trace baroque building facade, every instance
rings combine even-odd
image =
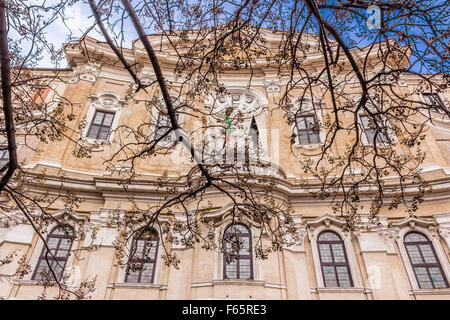
[[[64,257],[64,272],[75,272],[77,280],[96,276],[96,288],[90,297],[97,299],[365,299],[450,299],[450,119],[439,119],[430,125],[425,141],[426,157],[422,167],[422,176],[433,185],[433,192],[428,194],[413,217],[400,208],[392,210],[382,209],[377,224],[368,223],[369,209],[361,213],[361,226],[356,233],[344,230],[345,221],[333,214],[329,203],[315,199],[302,190],[299,180],[302,170],[289,151],[291,139],[280,133],[292,130],[284,121],[281,110],[276,110],[274,102],[280,94],[283,81],[274,69],[262,69],[256,74],[251,88],[245,87],[246,75],[229,73],[221,78],[231,94],[215,105],[222,113],[231,101],[244,115],[243,125],[248,128],[257,123],[261,149],[267,159],[280,165],[273,167],[273,175],[279,179],[277,187],[291,203],[302,244],[288,247],[270,254],[266,260],[257,259],[253,250],[239,257],[239,266],[229,267],[222,254],[213,250],[206,251],[196,244],[187,247],[173,243],[170,248],[181,260],[179,268],[167,267],[162,258],[163,251],[159,248],[165,237],[152,230],[142,245],[154,244],[145,272],[127,273],[125,268],[117,267],[116,242],[119,230],[108,222],[109,213],[118,209],[128,209],[130,205],[113,172],[103,162],[111,152],[115,137],[111,132],[120,125],[137,123],[148,111],[144,105],[125,98],[130,87],[130,77],[121,66],[101,62],[112,58],[112,52],[106,44],[87,37],[80,43],[65,47],[69,68],[61,70],[37,70],[44,74],[57,74],[59,79],[52,82],[53,90],[44,99],[55,99],[55,93],[71,101],[76,117],[74,127],[85,121],[81,136],[87,144],[102,141],[91,158],[77,158],[74,154],[74,144],[64,140],[47,143],[34,141],[35,150],[24,146],[19,148],[19,157],[25,163],[29,174],[46,173],[43,182],[27,185],[27,192],[38,194],[61,188],[76,193],[83,201],[66,222],[76,228],[78,221],[87,221],[99,228],[94,243],[98,249]],[[14,250],[26,255],[31,271],[22,280],[0,282],[0,296],[7,299],[33,299],[39,296],[43,288],[36,279],[45,262],[42,257],[44,244],[29,223],[13,225],[2,224],[0,231],[0,250],[3,255]],[[185,172],[187,166],[180,160],[182,151],[179,145],[171,156],[163,155],[137,160],[136,169],[140,173],[132,185],[136,202],[158,202],[161,195],[147,181],[155,181],[163,171],[174,177]],[[216,242],[232,228],[240,229],[240,238],[250,246],[258,228],[251,220],[230,227],[229,203],[220,198],[211,198],[212,206],[208,216],[215,231]],[[309,117],[319,118],[324,116],[323,105],[311,105],[308,113],[297,119],[298,133],[292,148],[299,150],[314,151],[323,141],[325,132],[312,132],[308,127]],[[136,41],[131,49],[125,51],[126,58],[141,65],[140,77],[145,85],[154,81],[154,74],[140,42]],[[50,230],[47,240],[63,250],[68,247],[82,249],[93,243],[89,235],[79,241],[69,241],[56,229]],[[158,51],[158,57],[169,81],[174,59],[169,52]],[[417,76],[405,75],[396,85],[402,90],[414,90],[419,81]],[[166,120],[155,108],[150,111],[156,120],[154,134],[161,134]],[[177,118],[183,128],[195,127],[195,119],[184,113]],[[52,214],[59,219],[68,214],[62,203],[54,203]],[[436,99],[448,105],[449,91],[435,96],[423,95],[422,99]],[[85,51],[102,56],[95,62],[90,62]],[[2,266],[4,274],[13,271],[15,264]],[[320,62],[313,56],[306,59],[311,66]],[[367,130],[363,139],[370,139],[371,130]],[[151,43],[158,43],[158,37],[153,37]],[[205,108],[212,103],[205,98]]]

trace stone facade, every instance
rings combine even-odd
[[[180,269],[166,267],[158,253],[153,283],[126,283],[124,270],[116,266],[114,241],[119,230],[108,224],[107,213],[117,208],[126,209],[130,206],[115,177],[101,160],[108,157],[114,149],[114,136],[108,137],[108,142],[100,146],[92,158],[77,158],[73,155],[74,145],[64,140],[47,144],[35,141],[37,152],[25,147],[19,148],[19,156],[31,173],[46,171],[46,183],[27,186],[31,192],[42,192],[62,185],[84,200],[76,212],[80,220],[89,217],[89,222],[97,225],[99,229],[95,242],[100,249],[69,258],[66,269],[75,270],[80,278],[97,276],[96,290],[91,297],[96,299],[340,299],[450,299],[450,288],[432,289],[420,289],[405,248],[404,237],[409,231],[417,231],[426,236],[432,244],[446,280],[450,282],[450,123],[446,119],[430,124],[425,143],[427,157],[423,165],[423,176],[433,184],[433,193],[427,195],[414,217],[407,215],[403,208],[382,211],[378,224],[374,225],[365,220],[367,215],[362,214],[362,228],[357,232],[344,232],[342,220],[331,214],[332,210],[328,202],[319,202],[303,191],[299,184],[300,164],[286,150],[290,150],[290,140],[280,133],[290,131],[280,110],[271,112],[284,81],[272,71],[262,68],[262,72],[256,75],[251,89],[244,89],[245,77],[241,75],[224,74],[223,83],[243,100],[241,107],[244,113],[250,110],[256,116],[267,158],[280,165],[275,173],[281,178],[278,187],[294,207],[296,221],[304,241],[301,246],[286,247],[280,252],[270,254],[267,260],[253,259],[253,280],[230,280],[223,277],[223,257],[217,252],[204,250],[196,245],[187,248],[175,245],[171,248],[181,260]],[[71,70],[60,71],[59,77],[65,81],[54,82],[54,90],[74,104],[76,119],[70,123],[75,129],[84,118],[90,124],[97,109],[115,113],[113,128],[123,124],[132,125],[147,117],[145,105],[124,100],[130,85],[130,77],[122,67],[106,63],[89,63],[81,53],[80,46],[73,45],[65,49]],[[352,288],[325,287],[317,244],[319,234],[326,230],[333,230],[343,240],[352,281]],[[158,202],[158,193],[151,189],[145,181],[156,179],[164,170],[171,176],[187,173],[188,165],[178,159],[182,147],[177,147],[170,156],[160,156],[138,160],[136,165],[139,175],[133,185],[137,201]],[[0,227],[0,250],[3,255],[15,249],[26,255],[31,267],[35,268],[43,244],[29,224]],[[9,299],[34,299],[42,292],[42,287],[32,278],[32,273],[21,280],[10,282],[0,282],[0,296]],[[126,57],[141,64],[142,70],[139,76],[149,83],[153,78],[153,72],[143,53],[140,42],[135,42],[132,49],[125,51]],[[220,198],[214,198],[211,215],[220,217],[221,225],[216,226],[217,232],[223,232],[227,224],[227,204]],[[106,44],[86,38],[83,45],[93,52],[106,52],[104,59],[112,56]],[[413,76],[404,76],[398,90],[412,90],[419,80]],[[170,73],[170,54],[159,52],[158,56],[169,80],[173,80]],[[186,115],[180,120],[183,127],[192,128],[195,124],[193,118]],[[320,147],[320,143],[304,147],[296,142],[294,148],[310,151]],[[54,203],[54,215],[64,215],[63,203]],[[87,238],[72,245],[81,249],[91,241]],[[12,271],[15,265],[4,266],[2,272]],[[442,94],[442,100],[447,102],[450,96],[448,91]],[[253,225],[248,221],[249,228],[256,234]],[[142,99],[146,93],[142,91],[139,94]],[[86,137],[86,143],[93,143]]]

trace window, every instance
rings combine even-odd
[[[389,129],[387,126],[387,120],[383,122],[381,118],[377,118],[377,125],[375,125],[373,119],[365,115],[361,115],[360,117],[363,129],[367,139],[368,143],[373,143],[374,141],[375,134],[378,132],[376,140],[377,143],[390,142],[389,135],[388,133]]]
[[[345,250],[344,243],[336,233],[329,231],[324,231],[318,236],[318,240],[317,242],[321,266],[325,287],[352,287],[353,285],[347,256]]]
[[[422,95],[424,99],[427,104],[431,105],[432,110],[436,111],[437,112],[442,112],[445,108],[444,104],[438,94],[439,93],[423,93]]]
[[[115,114],[113,113],[101,111],[96,110],[90,127],[87,136],[89,138],[105,140],[108,140],[110,133]]]
[[[162,136],[168,131],[169,131],[172,126],[169,116],[159,112],[155,131],[155,138],[153,139],[158,139]],[[164,140],[170,140],[171,136],[170,134],[163,139]],[[176,114],[175,117],[178,123],[178,114]]]
[[[125,282],[140,283],[153,283],[154,279],[155,269],[159,239],[157,232],[152,229],[148,229],[142,232],[139,232],[138,236],[133,237],[129,260],[125,277]]]
[[[5,148],[4,150],[0,150],[0,171],[9,161],[9,154],[8,150],[6,146],[3,147]]]
[[[59,226],[52,230],[47,239],[47,244],[50,250],[48,253],[46,246],[44,246],[38,260],[36,268],[32,278],[34,280],[49,280],[53,279],[53,273],[49,270],[52,270],[56,276],[58,281],[62,279],[63,274],[69,255],[73,240],[73,229],[69,226]]]
[[[252,253],[251,232],[247,227],[241,224],[233,224],[227,228],[224,234],[223,244],[225,253],[224,256],[224,279],[252,279],[253,277]]]
[[[296,117],[296,121],[299,143],[302,144],[315,144],[320,142],[319,129],[318,124],[314,115],[305,115]]]
[[[411,232],[406,234],[404,240],[404,244],[412,266],[415,275],[420,288],[422,289],[441,288],[447,288],[448,284],[443,274],[442,268],[438,260],[431,242],[423,234],[416,232]]]

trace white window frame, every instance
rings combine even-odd
[[[392,125],[388,118],[387,120],[386,118],[387,131],[388,139],[391,141],[387,142],[376,142],[377,147],[384,147],[388,145],[394,145],[398,143],[398,139],[393,129],[392,130]],[[360,135],[360,139],[363,145],[365,146],[369,146],[373,145],[373,142],[369,142],[362,122],[361,117],[362,116],[370,117],[366,114],[364,112],[360,112],[359,114],[358,112],[358,124],[360,127],[361,131]]]

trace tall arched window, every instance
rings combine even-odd
[[[418,283],[421,289],[436,288],[448,288],[448,283],[445,277],[442,269],[431,242],[423,234],[416,232],[410,232],[405,235],[404,244],[406,249]]]
[[[353,284],[348,261],[343,241],[336,233],[329,231],[325,231],[319,234],[317,242],[321,265],[324,282],[325,287],[352,287]]]
[[[54,273],[58,281],[61,280],[69,255],[73,240],[74,233],[72,227],[66,225],[64,226],[58,226],[52,230],[47,239],[47,244],[50,250],[48,252],[45,245],[42,250],[34,273],[32,279],[35,280],[50,280],[54,279],[51,269]]]
[[[225,279],[253,279],[252,247],[250,230],[245,226],[241,224],[233,224],[227,228],[224,234],[223,244],[225,253],[224,254],[224,262],[223,266]]]
[[[159,242],[159,237],[157,232],[153,229],[148,229],[139,233],[133,239],[130,254],[130,258],[127,267],[125,278],[125,282],[142,283],[153,283],[154,280],[155,268],[157,257],[157,253]]]

